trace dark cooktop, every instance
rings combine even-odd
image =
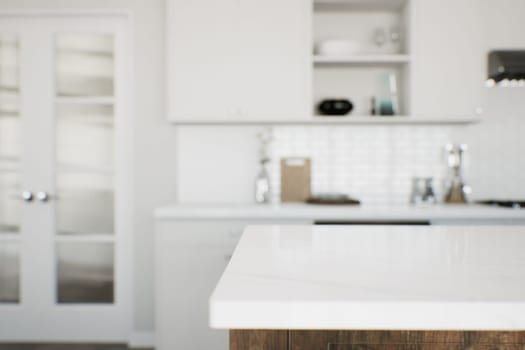
[[[520,209],[525,209],[525,200],[481,200],[483,201],[478,201],[475,203],[486,205],[509,208]]]

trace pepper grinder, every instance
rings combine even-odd
[[[467,197],[470,192],[470,186],[465,185],[462,172],[463,168],[464,154],[467,150],[467,145],[463,144],[457,145],[451,144],[447,144],[445,148],[447,155],[447,163],[449,171],[448,188],[446,192],[445,201],[447,203],[460,204],[464,204],[468,202],[468,198]]]

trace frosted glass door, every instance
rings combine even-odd
[[[56,185],[58,197],[56,204],[56,227],[57,303],[114,303],[114,110],[113,106],[114,90],[114,40],[111,34],[56,34],[56,40],[56,169]]]
[[[112,13],[98,15],[79,13],[70,15],[63,11],[55,15],[46,10],[44,14],[0,13],[0,342],[45,343],[75,342],[106,343],[124,342],[128,339],[131,325],[131,273],[132,203],[128,194],[132,192],[131,183],[123,174],[130,174],[132,124],[130,116],[131,57],[130,22],[127,14]]]
[[[20,127],[20,119],[18,99],[19,95],[19,43],[16,35],[0,34],[0,303],[18,303],[20,298],[20,213],[22,202],[18,196],[20,192],[20,178],[19,174],[20,164],[20,143],[19,139]]]

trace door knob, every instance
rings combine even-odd
[[[23,191],[21,194],[21,199],[25,201],[25,202],[29,202],[33,201],[34,197],[32,192],[30,191]]]
[[[39,191],[36,195],[37,199],[41,202],[45,202],[49,201],[51,197],[47,192],[43,191]]]

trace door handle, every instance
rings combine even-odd
[[[20,196],[20,200],[21,199],[26,202],[32,202],[34,198],[33,193],[30,191],[23,191]]]
[[[48,192],[44,191],[38,191],[36,195],[37,200],[39,200],[41,202],[47,202],[51,199],[51,195]]]
[[[18,194],[19,195],[13,194],[9,195],[8,197],[11,199],[19,200],[23,200],[25,202],[31,202],[34,200],[34,196],[32,192],[27,190],[25,190]]]

